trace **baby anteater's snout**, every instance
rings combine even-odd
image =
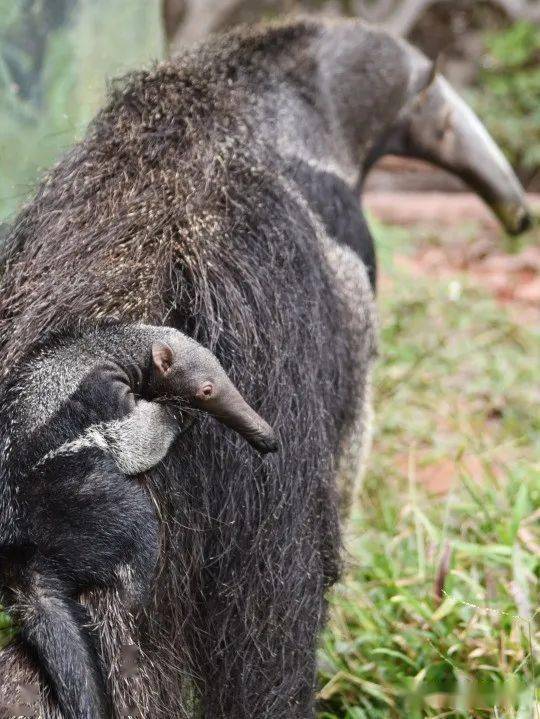
[[[276,436],[271,426],[249,405],[225,371],[213,353],[182,333],[176,331],[167,338],[167,342],[157,341],[152,344],[152,355],[155,378],[155,391],[166,395],[179,397],[192,406],[213,415],[216,419],[242,436],[261,454],[276,451],[278,447]]]

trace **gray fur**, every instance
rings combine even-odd
[[[180,431],[178,420],[173,417],[169,409],[164,405],[142,400],[137,401],[134,410],[121,419],[89,426],[78,438],[69,441],[45,455],[41,461],[46,461],[59,454],[74,454],[84,448],[95,447],[107,453],[115,462],[121,472],[128,475],[133,475],[145,472],[163,460]]]
[[[127,475],[132,475],[146,472],[164,459],[172,444],[178,435],[180,430],[178,421],[173,417],[167,407],[151,402],[139,400],[134,411],[124,419],[117,422],[109,423],[100,428],[96,428],[97,441],[103,441],[120,470]]]
[[[354,417],[349,432],[343,437],[339,463],[336,469],[336,479],[339,490],[341,517],[346,522],[357,503],[371,443],[372,415],[371,378],[377,343],[377,320],[375,300],[366,269],[359,257],[349,248],[339,244],[326,232],[320,218],[308,205],[299,186],[280,178],[288,192],[293,196],[309,215],[337,289],[348,314],[348,322],[357,362],[353,380],[358,394]]]

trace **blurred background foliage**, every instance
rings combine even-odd
[[[87,124],[103,101],[106,89],[106,79],[163,56],[163,39],[159,4],[150,0],[132,0],[125,2],[106,0],[0,0],[0,221],[11,215],[32,190],[37,177],[83,134]]]
[[[519,0],[359,0],[0,0],[0,222],[9,218],[31,192],[38,176],[83,134],[86,125],[105,97],[107,79],[175,52],[214,31],[221,31],[238,23],[298,12],[319,12],[332,15],[359,15],[406,36],[432,57],[440,56],[443,70],[472,103],[515,165],[523,181],[532,189],[540,189],[540,29],[534,21],[540,4]]]
[[[521,21],[504,30],[487,34],[485,40],[486,50],[477,82],[470,94],[469,99],[513,164],[520,168],[523,180],[529,185],[538,178],[540,167],[540,26]]]

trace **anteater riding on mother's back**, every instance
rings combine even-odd
[[[264,459],[203,416],[177,438],[163,463],[147,472],[144,487],[151,494],[160,534],[160,554],[147,607],[135,615],[114,588],[90,587],[78,597],[94,623],[99,657],[114,717],[128,715],[156,719],[203,716],[207,719],[306,719],[314,715],[315,647],[325,616],[325,590],[338,578],[340,566],[337,477],[343,506],[350,502],[368,439],[370,370],[375,352],[374,283],[374,247],[358,204],[363,177],[376,159],[389,151],[426,158],[462,176],[488,201],[509,230],[518,232],[528,223],[522,191],[512,171],[479,122],[422,55],[403,42],[355,21],[331,22],[304,21],[235,31],[147,72],[135,73],[115,85],[109,103],[93,122],[86,137],[46,176],[35,197],[14,221],[3,256],[4,273],[0,290],[0,371],[8,383],[14,365],[43,332],[83,320],[87,324],[110,315],[124,322],[168,325],[185,332],[215,353],[232,381],[280,435],[280,451]],[[35,657],[21,639],[0,652],[0,702],[12,704],[31,699],[36,716],[60,718],[55,696]],[[10,513],[10,499],[1,495],[0,512]],[[134,659],[126,670],[126,650]],[[39,687],[41,699],[27,690]]]
[[[208,412],[239,432],[262,454],[277,448],[273,430],[245,402],[211,352],[173,328],[105,322],[45,334],[12,371],[0,394],[3,418],[0,428],[0,471],[2,500],[10,504],[10,513],[3,512],[0,527],[0,586],[19,629],[21,642],[31,652],[54,692],[55,699],[67,719],[107,715],[109,705],[96,634],[78,597],[87,589],[115,590],[134,614],[146,605],[151,589],[159,547],[159,530],[151,497],[140,484],[140,475],[159,466],[194,409]]]

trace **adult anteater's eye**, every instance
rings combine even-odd
[[[199,389],[196,396],[200,399],[209,399],[213,396],[214,392],[214,385],[210,382],[205,382]]]

